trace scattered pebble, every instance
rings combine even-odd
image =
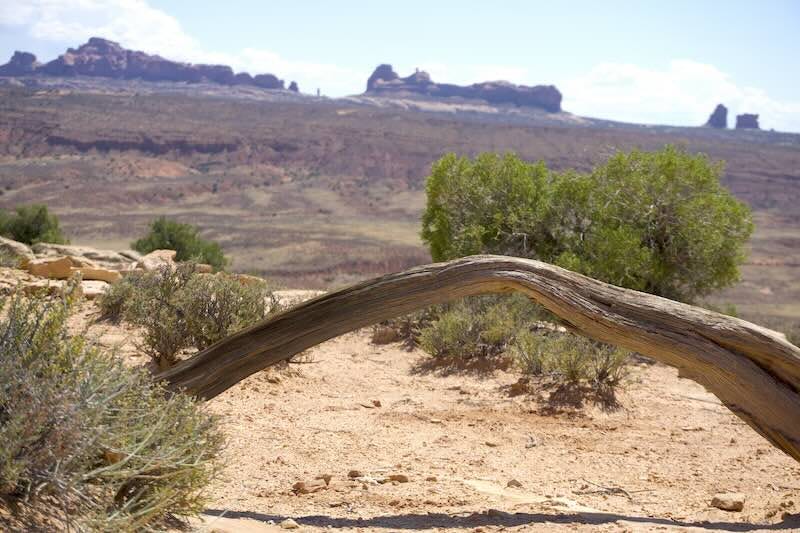
[[[297,522],[290,518],[284,520],[278,525],[283,529],[295,529],[299,528],[299,524]]]
[[[745,499],[745,495],[741,493],[718,493],[712,498],[711,505],[712,506],[725,511],[738,512],[743,510]]]
[[[298,482],[293,485],[293,491],[297,494],[311,494],[327,488],[327,483],[322,479],[317,479],[310,481],[304,481]]]

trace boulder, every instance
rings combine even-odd
[[[109,284],[103,281],[97,280],[85,280],[81,282],[81,287],[84,297],[89,300],[95,299],[105,293],[109,286]]]
[[[119,253],[113,251],[96,249],[91,247],[48,243],[37,243],[32,246],[32,250],[37,256],[44,257],[48,257],[69,256],[75,258],[82,258],[91,261],[91,264],[76,264],[72,266],[97,266],[105,268],[127,269],[133,261],[131,258]]]
[[[727,128],[727,117],[728,109],[722,104],[718,104],[710,116],[705,126],[714,128],[723,129]]]
[[[56,279],[68,279],[72,274],[73,264],[70,258],[66,256],[56,258],[42,258],[29,261],[26,266],[26,270],[33,275],[45,278]]]
[[[736,512],[742,511],[745,503],[745,495],[741,493],[718,493],[712,498],[711,505],[712,506],[725,511]]]
[[[156,250],[142,257],[135,265],[135,269],[149,271],[153,271],[159,269],[166,265],[173,269],[175,265],[175,257],[177,252],[173,250],[165,250]]]
[[[120,280],[122,276],[120,272],[116,270],[112,270],[94,267],[74,267],[71,269],[72,273],[80,273],[83,280],[90,280],[101,281],[107,283],[114,283]]]
[[[736,120],[736,129],[760,129],[759,124],[759,114],[746,114],[737,115]]]
[[[16,262],[18,266],[23,267],[29,261],[34,259],[35,257],[30,247],[23,243],[2,237],[0,237],[0,253],[7,257],[11,260]]]

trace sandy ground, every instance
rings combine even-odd
[[[337,338],[310,351],[308,364],[292,366],[290,373],[258,373],[208,404],[221,416],[229,438],[223,478],[213,489],[213,503],[207,513],[207,526],[223,531],[276,529],[285,518],[293,518],[303,529],[368,530],[599,530],[622,531],[677,530],[800,530],[800,465],[775,449],[694,382],[678,378],[676,370],[661,365],[637,364],[615,410],[586,405],[579,409],[553,404],[534,394],[513,395],[512,385],[520,376],[513,372],[471,373],[428,369],[425,353],[407,351],[399,345],[371,345],[367,330]],[[743,513],[724,512],[708,505],[715,492],[743,492],[747,498]],[[330,474],[330,486],[314,494],[294,494],[293,484]],[[406,475],[409,482],[373,483],[391,474]],[[361,481],[347,477],[352,469],[362,473]],[[507,487],[514,478],[522,487]]]
[[[211,489],[212,503],[195,527],[202,531],[231,532],[283,531],[278,524],[291,517],[301,530],[380,531],[424,530],[481,531],[672,531],[695,530],[749,531],[766,530],[800,531],[800,465],[771,446],[695,382],[679,378],[675,370],[658,364],[636,363],[614,410],[584,403],[580,408],[548,400],[534,387],[533,393],[515,394],[516,371],[468,372],[429,367],[430,358],[420,351],[407,351],[399,344],[373,345],[366,329],[330,341],[309,351],[301,364],[254,375],[207,404],[221,418],[228,440],[222,477]],[[98,323],[88,331],[138,365],[145,362],[134,347],[136,331]],[[718,492],[742,492],[747,497],[743,512],[724,512],[708,505]],[[312,494],[295,494],[293,484],[331,475],[329,486]],[[87,303],[77,320],[89,322],[97,310]],[[408,482],[378,482],[395,473],[408,477]],[[348,477],[352,470],[360,471],[359,480]]]

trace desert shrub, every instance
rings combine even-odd
[[[132,243],[132,248],[141,253],[146,254],[158,249],[176,250],[176,261],[193,261],[209,264],[217,270],[225,269],[227,262],[220,245],[216,242],[200,237],[198,228],[190,224],[180,223],[165,217],[161,217],[151,222],[148,234]]]
[[[46,205],[37,204],[18,206],[12,215],[0,210],[0,235],[28,244],[33,244],[41,242],[50,243],[65,244],[69,242],[63,234],[57,216],[50,213]]]
[[[66,325],[73,298],[68,294],[55,299],[26,299],[20,295],[3,304],[5,312],[0,325],[0,497],[8,501],[26,501],[44,511],[55,501],[62,510],[59,515],[68,517],[79,530],[134,531],[157,527],[168,516],[192,516],[203,509],[205,489],[215,473],[212,460],[219,452],[223,441],[215,420],[184,394],[169,394],[144,371],[126,367],[121,361],[94,347],[82,336],[68,336]]]
[[[102,314],[111,319],[120,318],[143,328],[142,347],[160,368],[166,368],[175,363],[180,352],[189,348],[203,349],[233,333],[266,317],[268,312],[277,310],[277,302],[266,282],[242,281],[231,275],[220,273],[213,275],[198,273],[194,263],[188,262],[173,268],[165,266],[156,271],[131,274],[113,286],[99,301]]]
[[[115,322],[119,322],[124,316],[127,303],[132,301],[141,282],[140,280],[144,273],[140,271],[133,271],[126,274],[122,279],[115,283],[110,285],[99,297],[97,301],[101,314],[101,318]]]
[[[14,268],[18,268],[20,265],[20,259],[16,256],[3,249],[0,249],[0,267]]]
[[[597,388],[613,388],[620,384],[626,374],[627,364],[630,354],[625,350],[580,336],[561,332],[536,333],[529,331],[520,331],[511,343],[510,352],[525,375],[546,375],[570,383],[587,382]]]
[[[467,298],[453,304],[441,306],[434,309],[426,324],[419,329],[419,344],[422,349],[435,357],[446,358],[470,359],[476,357],[491,357],[504,353],[508,343],[520,329],[524,328],[543,314],[541,308],[522,295],[511,296],[483,296]]]
[[[446,260],[477,253],[493,253],[532,258],[550,262],[613,284],[687,302],[736,282],[744,256],[744,246],[753,230],[749,209],[719,184],[723,166],[711,163],[707,158],[668,146],[661,151],[618,153],[586,175],[571,171],[559,173],[549,171],[542,162],[532,164],[512,155],[482,154],[471,160],[448,154],[434,164],[426,185],[427,203],[423,218],[422,236],[435,260]]]
[[[204,349],[231,334],[265,318],[268,311],[277,311],[278,303],[266,282],[248,281],[247,285],[234,277],[223,274],[213,276],[201,275],[191,277],[178,297],[177,306],[185,315],[188,329],[193,347]]]

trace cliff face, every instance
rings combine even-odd
[[[252,85],[269,89],[284,89],[284,81],[271,74],[260,74],[253,77],[247,73],[234,73],[230,66],[181,63],[168,60],[156,55],[152,55],[139,51],[128,50],[115,42],[100,38],[94,37],[76,49],[71,48],[58,58],[43,65],[39,64],[34,55],[26,52],[16,52],[7,65],[0,66],[0,76],[24,76],[38,74],[63,77],[80,76],[88,76],[121,79],[141,79],[147,81],[166,81],[196,83],[207,82],[229,85]]]
[[[405,78],[400,78],[388,63],[378,66],[369,78],[367,84],[367,94],[389,96],[410,93],[433,97],[458,97],[470,99],[481,99],[493,104],[511,104],[519,106],[537,107],[550,112],[560,112],[562,96],[555,86],[550,85],[524,86],[502,81],[485,82],[464,86],[434,83],[426,72],[419,71]]]

